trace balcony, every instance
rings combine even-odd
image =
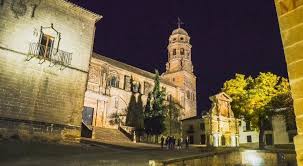
[[[72,53],[67,52],[56,48],[46,46],[39,43],[30,43],[28,55],[31,56],[30,59],[34,57],[38,57],[39,59],[43,59],[44,61],[47,60],[51,61],[53,64],[57,64],[65,66],[70,66],[71,64],[72,57]]]

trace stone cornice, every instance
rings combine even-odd
[[[94,20],[94,22],[98,22],[102,17],[102,16],[86,9],[79,6],[73,3],[68,0],[50,0],[55,2],[54,3],[50,3],[56,6],[59,5],[66,8],[67,9],[69,9],[73,11],[77,14],[79,14],[88,18]]]

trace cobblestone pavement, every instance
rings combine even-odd
[[[146,148],[149,144],[142,145],[142,149],[137,144],[135,148],[126,148],[128,147],[119,148],[118,146],[100,145],[76,144],[67,145],[46,143],[28,142],[24,142],[9,140],[2,140],[0,143],[0,165],[3,166],[51,166],[63,165],[70,166],[112,166],[135,166],[148,165],[148,161],[152,159],[158,160],[169,159],[202,153],[207,149],[192,147],[188,150],[183,149],[181,150],[170,150],[162,149],[158,146],[150,145],[150,148]]]

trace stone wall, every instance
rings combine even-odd
[[[294,100],[294,104],[298,134],[294,139],[297,156],[298,165],[303,165],[303,53],[302,55],[303,47],[303,0],[275,0],[275,4],[282,38],[287,65],[289,78],[292,94]]]
[[[0,132],[3,137],[17,136],[25,139],[28,137],[43,137],[46,139],[74,139],[79,138],[82,115],[83,103],[88,70],[88,66],[92,50],[95,26],[95,21],[100,17],[65,1],[61,0],[48,0],[39,2],[33,0],[20,3],[14,3],[17,1],[5,1],[0,7],[0,105]],[[30,43],[39,43],[42,26],[49,30],[61,33],[60,39],[56,37],[54,47],[67,52],[72,53],[71,65],[62,65],[56,64],[47,59],[41,59],[37,57],[28,56]]]
[[[227,150],[220,152],[212,152],[206,153],[199,155],[190,156],[186,157],[160,161],[154,160],[150,160],[149,163],[150,166],[181,166],[185,165],[196,166],[211,166],[234,165],[261,165],[272,166],[281,165],[296,165],[295,153],[291,152],[283,152],[283,153],[267,151],[243,150]],[[281,153],[284,157],[284,160],[281,159]]]

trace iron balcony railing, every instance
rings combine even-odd
[[[67,66],[71,65],[72,55],[73,54],[59,49],[46,46],[39,43],[30,43],[29,50],[29,55],[31,56],[35,56],[42,59],[50,60],[52,63]]]

